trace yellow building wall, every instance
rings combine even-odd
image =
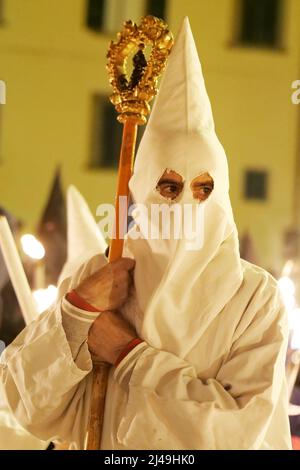
[[[74,183],[84,195],[94,213],[97,205],[102,202],[113,202],[116,176],[114,171],[92,170],[88,167],[90,148],[93,93],[110,93],[105,67],[107,45],[112,37],[91,32],[85,26],[85,0],[26,0],[26,8],[22,0],[5,0],[6,24],[0,28],[0,80],[5,80],[7,87],[7,104],[1,107],[2,121],[0,153],[0,203],[26,222],[28,229],[32,230],[37,223],[47,197],[56,166],[60,163],[65,188]],[[291,103],[291,82],[300,78],[300,46],[298,26],[300,21],[300,0],[284,0],[283,48],[279,50],[248,49],[234,46],[234,34],[237,24],[237,0],[169,0],[168,21],[171,29],[176,32],[184,15],[190,17],[215,115],[217,131],[228,155],[231,179],[231,196],[238,227],[241,233],[249,231],[253,239],[258,260],[265,267],[279,269],[281,265],[282,234],[293,221],[292,211],[294,194],[298,107]],[[267,169],[270,175],[269,198],[264,202],[246,201],[243,196],[243,174],[248,169]]]
[[[106,59],[105,55],[109,38],[90,32],[84,28],[85,2],[76,0],[28,0],[24,9],[24,3],[19,0],[10,0],[6,5],[7,25],[0,30],[0,75],[7,85],[7,104],[3,107],[2,140],[2,165],[0,165],[1,203],[27,222],[31,230],[37,222],[49,191],[56,166],[61,163],[65,187],[72,183],[78,186],[90,203],[93,209],[104,200],[113,200],[115,177],[115,172],[90,171],[88,167],[88,161],[90,148],[91,104],[93,94],[97,92],[110,93],[105,69]]]

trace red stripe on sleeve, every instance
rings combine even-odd
[[[116,368],[120,363],[135,347],[143,342],[144,341],[138,338],[134,338],[123,350],[119,356],[117,360],[114,365]]]
[[[75,290],[73,290],[68,293],[67,293],[66,297],[67,301],[71,303],[74,306],[80,309],[91,312],[98,312],[100,313],[101,311],[87,302],[82,298],[79,296]]]

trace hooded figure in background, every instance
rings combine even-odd
[[[116,264],[108,264],[104,256],[95,256],[75,274],[62,281],[58,305],[24,330],[2,356],[1,376],[7,399],[18,420],[33,433],[43,439],[58,438],[71,442],[78,448],[84,447],[90,403],[92,361],[90,352],[114,364],[110,371],[101,449],[287,449],[291,447],[287,407],[288,403],[284,369],[288,335],[287,320],[275,280],[263,270],[240,259],[237,234],[229,197],[229,181],[226,155],[215,133],[211,108],[205,87],[200,64],[188,20],[185,19],[170,58],[153,111],[140,146],[130,187],[133,200],[148,210],[142,214],[139,206],[133,214],[136,223],[130,230],[125,244],[124,259]],[[150,216],[152,207],[163,205],[170,209],[189,209],[188,217],[170,220],[170,228],[179,223],[181,237],[164,237],[161,228]],[[108,302],[104,305],[103,296],[111,273],[115,276]],[[120,294],[122,302],[113,301],[114,291],[127,283],[127,295]],[[128,273],[134,265],[130,258],[135,260],[133,289],[128,289]],[[144,227],[150,228],[157,235],[152,238]],[[191,228],[201,218],[201,224],[196,231]]]
[[[100,253],[104,253],[107,248],[107,245],[99,229],[87,203],[82,195],[76,187],[72,185],[67,189],[67,258],[59,277],[58,284],[70,276],[95,255]]]
[[[0,247],[0,338],[6,345],[9,344],[24,327],[25,323],[12,285],[9,276],[4,260],[1,249]],[[0,214],[6,217],[11,229],[14,234],[20,230],[21,222],[14,217],[14,216],[0,206]]]
[[[0,354],[4,345],[10,343],[24,327],[24,321],[12,284],[11,284],[1,250],[0,251]],[[48,444],[41,441],[24,430],[16,420],[8,407],[0,389],[0,450],[12,450],[16,449],[24,450],[28,449],[37,450],[45,450]],[[5,210],[0,207],[0,214],[7,217],[11,230],[15,233],[20,229],[21,223]]]

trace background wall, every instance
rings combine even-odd
[[[93,95],[98,94],[108,95],[110,91],[105,68],[107,45],[116,35],[95,32],[86,27],[87,0],[26,0],[26,4],[21,0],[2,0],[3,21],[0,25],[0,79],[5,81],[7,88],[7,103],[0,106],[0,204],[24,221],[26,230],[34,230],[38,222],[47,199],[57,165],[61,165],[64,188],[74,183],[84,195],[94,213],[100,202],[113,202],[116,174],[113,169],[91,168],[89,164],[93,121]],[[244,47],[236,42],[236,35],[239,28],[239,0],[184,0],[168,0],[166,20],[175,34],[183,17],[189,15],[215,116],[217,132],[227,152],[230,167],[232,204],[240,234],[250,233],[258,263],[271,270],[280,270],[282,265],[283,236],[286,230],[297,223],[297,203],[299,144],[298,139],[300,106],[291,104],[292,82],[300,77],[300,43],[299,38],[300,0],[282,0],[281,18],[281,42],[279,48]],[[268,191],[266,200],[245,199],[244,194],[244,182],[245,170],[265,170],[268,174]],[[137,20],[141,12],[141,2],[131,2],[130,18]]]

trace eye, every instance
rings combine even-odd
[[[208,198],[208,197],[211,193],[213,189],[211,186],[205,185],[200,185],[198,186],[194,186],[193,189],[193,196],[195,199],[199,199],[204,200]]]
[[[197,177],[192,181],[191,185],[191,189],[193,194],[193,198],[202,201],[206,200],[210,195],[212,192],[214,188],[214,182],[211,176],[207,173],[206,173]]]
[[[171,183],[162,181],[158,183],[157,188],[157,189],[162,196],[169,199],[174,199],[179,195],[182,190],[182,184],[176,183]]]
[[[163,198],[174,200],[179,196],[183,189],[184,184],[183,179],[180,175],[173,170],[166,169],[160,179],[156,187],[156,189],[160,194]]]

